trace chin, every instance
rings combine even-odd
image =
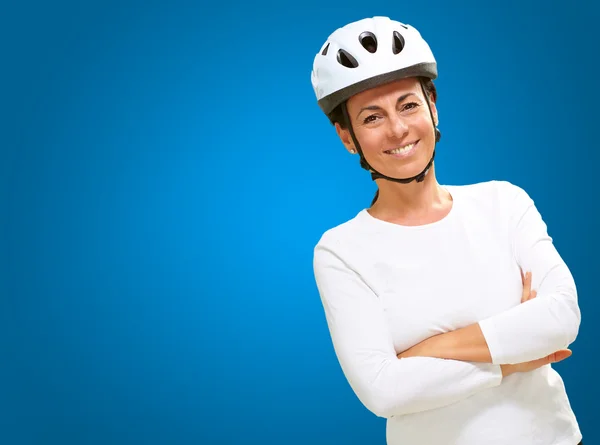
[[[420,159],[418,163],[410,163],[413,165],[408,165],[395,169],[385,168],[379,171],[387,176],[395,178],[410,178],[420,174],[425,168],[429,162],[430,158],[429,156],[426,160]]]

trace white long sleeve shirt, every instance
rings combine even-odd
[[[500,364],[519,363],[543,357],[572,343],[577,336],[580,320],[576,289],[572,275],[553,245],[545,224],[531,199],[521,188],[505,181],[492,181],[466,186],[445,186],[453,198],[452,210],[439,222],[418,226],[402,226],[374,218],[364,209],[350,220],[325,232],[314,250],[314,272],[335,352],[348,382],[362,404],[377,416],[387,418],[387,445],[576,445],[582,438],[560,375],[549,365],[527,373],[516,373],[502,379]],[[477,323],[481,326],[494,363],[475,363],[425,357],[397,358],[397,354],[432,336]],[[520,269],[532,272],[532,289],[537,290],[537,298],[521,304],[522,288]]]

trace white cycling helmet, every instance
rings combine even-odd
[[[383,17],[374,17],[356,21],[336,30],[329,37],[314,60],[311,81],[320,107],[327,116],[336,107],[354,95],[377,85],[408,77],[425,77],[433,80],[438,77],[436,61],[428,44],[414,27]]]

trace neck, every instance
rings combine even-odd
[[[434,166],[433,165],[423,181],[419,183],[415,181],[407,184],[398,183],[383,179],[376,180],[379,191],[378,199],[369,210],[370,214],[377,218],[392,222],[414,225],[426,224],[442,218],[448,213],[452,205],[452,196],[439,185],[435,176]]]

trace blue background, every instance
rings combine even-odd
[[[385,422],[364,409],[348,387],[335,358],[312,273],[312,250],[322,233],[368,206],[375,189],[370,177],[344,149],[315,101],[310,81],[313,58],[332,31],[352,20],[383,14],[416,26],[429,42],[439,62],[438,105],[443,136],[436,160],[438,180],[447,185],[498,179],[509,180],[525,188],[535,200],[578,284],[583,321],[573,356],[556,367],[562,375],[587,443],[600,442],[595,423],[598,397],[596,340],[598,247],[596,105],[599,98],[596,75],[598,9],[591,2],[507,1],[484,5],[479,2],[333,2],[243,2],[22,2],[3,11],[0,26],[2,49],[1,249],[0,348],[0,443],[10,445],[43,444],[385,444]]]

